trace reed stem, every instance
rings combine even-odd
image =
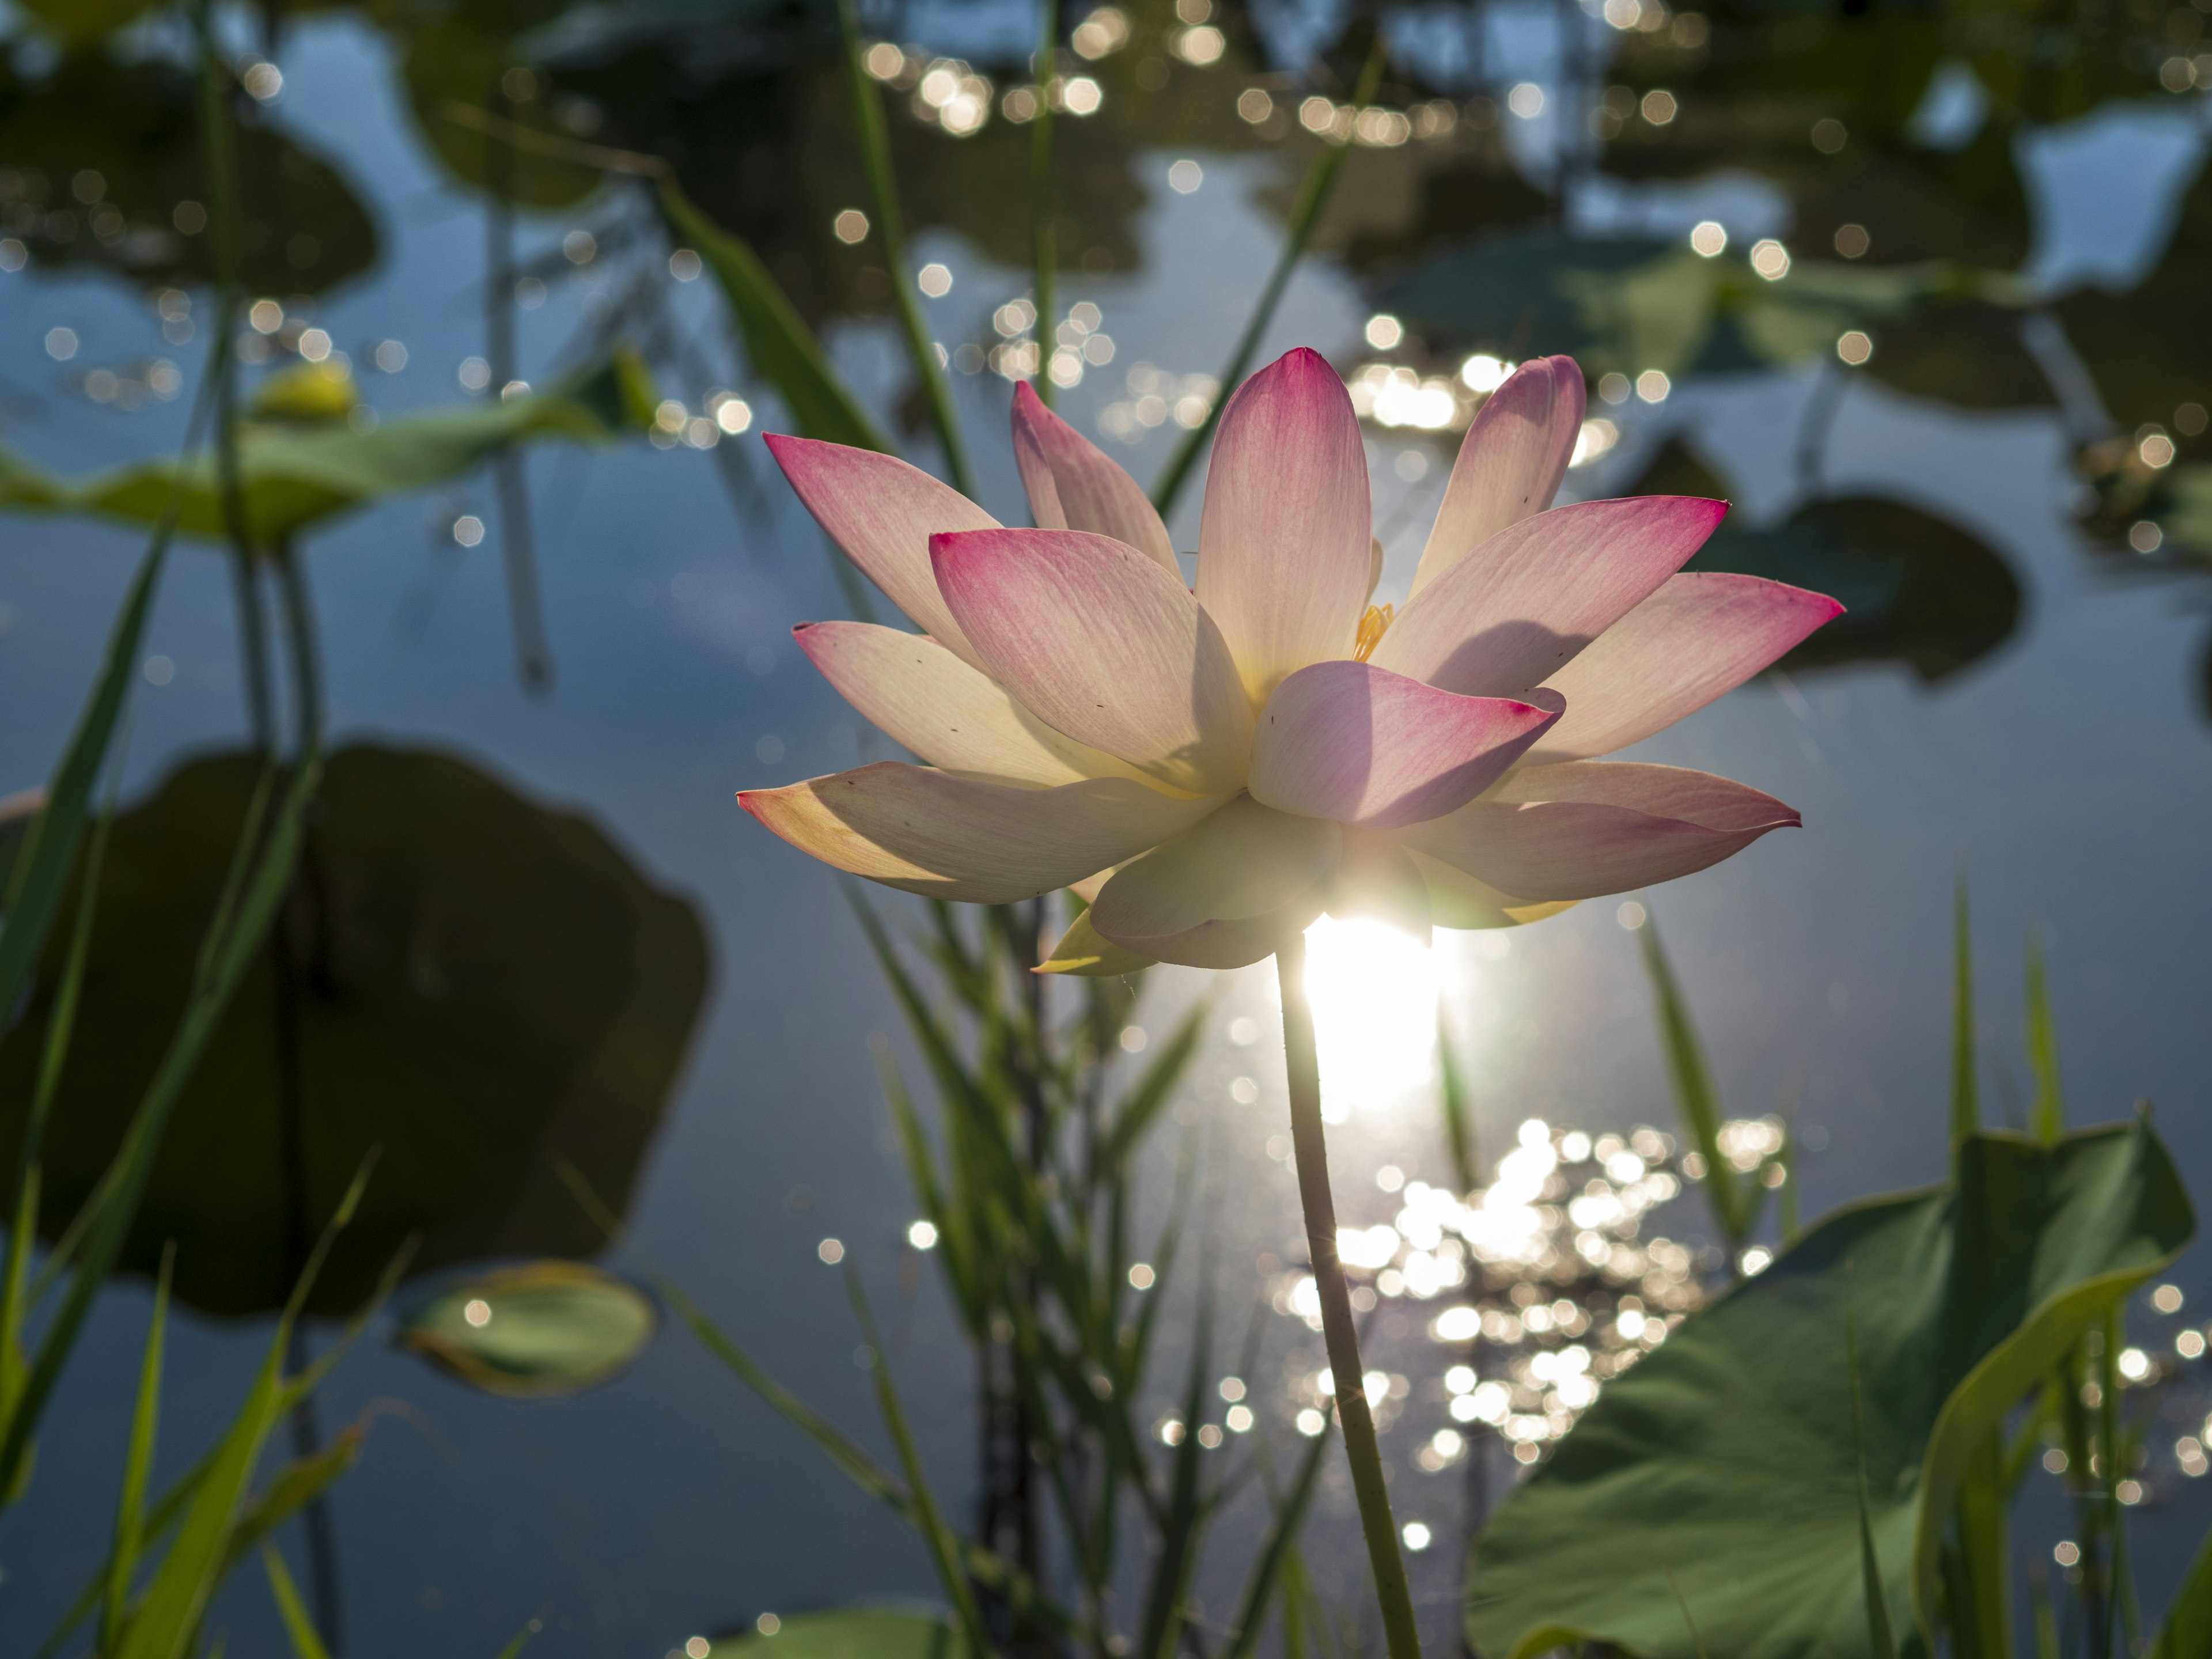
[[[1305,952],[1303,939],[1295,938],[1277,951],[1293,1142],[1299,1188],[1336,1403],[1391,1659],[1419,1659],[1420,1649],[1409,1587],[1392,1516],[1371,1410],[1365,1395],[1362,1365],[1347,1285],[1337,1248],[1337,1230],[1327,1164],[1315,1029],[1304,982]]]

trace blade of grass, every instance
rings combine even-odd
[[[1293,273],[1334,191],[1351,147],[1349,140],[1330,139],[1309,167],[1291,216],[1283,246],[1260,298],[1221,376],[1220,389],[1206,419],[1185,437],[1153,493],[1154,506],[1166,518],[1218,422],[1225,401],[1243,381]],[[1387,60],[1383,33],[1378,28],[1352,96],[1355,112],[1372,101]]]
[[[2055,1144],[2065,1133],[2065,1114],[2059,1075],[2054,1026],[2050,1006],[2045,954],[2039,933],[2031,932],[2027,946],[2027,1018],[2029,1055],[2036,1079],[2036,1091],[2028,1118],[2031,1135],[2045,1144]]]
[[[2001,1430],[1992,1430],[1972,1453],[1960,1490],[1957,1520],[1960,1559],[1972,1606],[1962,1611],[1961,1623],[1970,1617],[1975,1647],[1990,1659],[2009,1659],[2014,1652],[2012,1631],[2007,1516],[2009,1497]]]
[[[689,198],[672,176],[659,180],[660,201],[673,229],[703,257],[728,303],[753,371],[776,389],[801,435],[890,454],[896,450],[831,368],[817,340],[750,245],[739,236],[720,228]]]
[[[1293,1552],[1317,1482],[1327,1448],[1333,1438],[1333,1415],[1322,1431],[1310,1442],[1289,1492],[1275,1505],[1267,1534],[1249,1572],[1230,1644],[1223,1651],[1221,1659],[1251,1659],[1261,1638],[1278,1583],[1284,1581],[1286,1565]],[[1285,1606],[1285,1652],[1290,1652],[1290,1611]]]
[[[1865,1470],[1863,1405],[1856,1346],[1855,1317],[1847,1301],[1846,1329],[1854,1446],[1857,1465],[1856,1482],[1863,1586],[1873,1659],[1898,1659],[1898,1650],[1875,1540]]]
[[[1681,1115],[1705,1167],[1705,1190],[1717,1224],[1729,1239],[1732,1256],[1747,1241],[1754,1218],[1752,1210],[1759,1188],[1751,1199],[1719,1146],[1722,1110],[1698,1036],[1658,938],[1656,919],[1651,919],[1641,929],[1644,960],[1657,1000],[1662,1036],[1671,1079]]]
[[[1166,1517],[1161,1533],[1136,1654],[1139,1659],[1171,1659],[1180,1643],[1188,1595],[1196,1568],[1202,1522],[1200,1488],[1201,1449],[1199,1436],[1206,1401],[1205,1378],[1211,1367],[1212,1295],[1209,1274],[1200,1286],[1183,1404],[1182,1434],[1176,1451]]]
[[[263,1543],[261,1553],[266,1575],[295,1659],[329,1659],[329,1656],[318,1634],[281,1556],[272,1544]]]
[[[1158,1119],[1169,1097],[1194,1056],[1213,1009],[1210,1001],[1203,1000],[1191,1009],[1121,1104],[1103,1139],[1101,1152],[1102,1167],[1111,1170],[1130,1156]]]
[[[1975,1042],[1970,921],[1967,889],[1963,874],[1957,884],[1954,910],[1954,958],[1950,1132],[1954,1146],[1978,1128],[1978,1115],[1974,1048]]]
[[[2033,1659],[2061,1659],[2060,1637],[2046,1574],[2039,1562],[2030,1574],[2030,1596],[2035,1642]],[[2179,1655],[2153,1649],[2154,1659],[2179,1659]],[[2211,1652],[2212,1646],[2197,1653]]]
[[[0,1449],[0,1491],[7,1491],[16,1477],[37,1423],[93,1303],[123,1247],[171,1111],[234,993],[252,964],[292,878],[307,808],[319,777],[319,757],[311,751],[296,772],[252,873],[233,904],[225,904],[210,924],[203,964],[175,1034],[142,1098],[92,1200],[100,1207],[86,1230],[68,1296],[44,1334],[38,1355]]]
[[[1030,184],[1036,338],[1041,356],[1033,386],[1048,408],[1054,403],[1056,387],[1049,374],[1043,372],[1051,343],[1056,304],[1057,260],[1052,91],[1057,75],[1060,12],[1059,0],[1039,0],[1041,40],[1034,59],[1037,107],[1031,121]]]
[[[146,1492],[158,1423],[166,1324],[176,1250],[173,1241],[164,1249],[144,1351],[122,1487],[118,1500],[106,1595],[101,1612],[100,1651],[112,1650],[121,1632],[131,1586],[135,1577],[142,1540]]]
[[[2149,1650],[2149,1659],[2212,1659],[2212,1534],[2209,1534],[2196,1554],[2187,1575],[2171,1603],[2164,1622]],[[2048,1615],[2048,1596],[2040,1593],[2041,1579],[2039,1574],[2039,1637]],[[2055,1629],[2051,1647],[2056,1649]]]
[[[178,1528],[178,1532],[115,1652],[115,1659],[180,1659],[197,1637],[202,1616],[221,1579],[247,1487],[269,1435],[277,1422],[284,1396],[283,1359],[290,1334],[338,1231],[350,1222],[371,1173],[374,1157],[360,1170],[303,1267],[244,1404],[226,1433]]]
[[[921,312],[914,274],[908,270],[903,225],[880,94],[863,64],[855,0],[838,0],[838,14],[861,158],[871,182],[877,227],[900,320],[932,422],[942,448],[953,488],[972,500],[975,492],[949,397],[943,368]]]
[[[1462,1196],[1471,1194],[1480,1187],[1479,1146],[1471,1100],[1448,1022],[1440,1007],[1437,1040],[1440,1103],[1453,1167]]]
[[[897,1452],[910,1494],[917,1529],[921,1533],[942,1585],[973,1654],[982,1659],[991,1659],[996,1650],[983,1624],[968,1576],[962,1567],[962,1552],[930,1492],[918,1452],[890,1372],[889,1359],[872,1318],[857,1271],[848,1263],[845,1273],[848,1295],[872,1357],[871,1373],[874,1381],[879,1410]]]
[[[10,1422],[29,1379],[21,1339],[32,1298],[26,1294],[30,1265],[34,1252],[42,1188],[41,1143],[71,1040],[88,956],[100,884],[128,743],[127,738],[115,746],[105,803],[87,851],[70,942],[48,1020],[31,1109],[27,1118],[4,1278],[0,1279],[0,1430]],[[19,1499],[27,1480],[27,1462],[0,1500],[0,1509]]]

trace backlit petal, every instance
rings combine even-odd
[[[1527,904],[1591,897],[1666,881],[1706,867],[1735,853],[1771,830],[1799,824],[1796,811],[1748,786],[1694,770],[1634,763],[1582,761],[1519,769],[1488,795],[1446,817],[1397,831],[1401,843],[1461,870]]]
[[[1826,595],[1747,575],[1713,572],[1675,574],[1553,677],[1549,685],[1565,697],[1568,710],[1559,723],[1540,736],[1530,756],[1534,763],[1600,756],[1649,737],[1739,685],[1783,655],[1844,608]]]
[[[1551,506],[1571,458],[1584,413],[1585,394],[1581,370],[1571,357],[1557,356],[1526,362],[1492,394],[1470,423],[1410,590],[1415,595],[1495,533]]]
[[[1697,550],[1727,510],[1725,502],[1678,497],[1644,497],[1575,504],[1533,515],[1501,532],[1431,583],[1399,614],[1371,657],[1373,663],[1449,690],[1473,696],[1516,696],[1547,682],[1584,647],[1652,593]]]
[[[1188,833],[1122,867],[1108,881],[1089,914],[1099,933],[1125,948],[1157,960],[1203,967],[1231,968],[1261,959],[1322,914],[1344,836],[1334,823],[1279,813],[1240,795]]]
[[[927,543],[932,533],[996,528],[996,520],[949,486],[901,459],[869,451],[781,434],[769,434],[765,441],[797,494],[825,532],[910,619],[964,660],[981,665],[942,599],[931,566]]]
[[[1002,687],[928,636],[870,624],[836,621],[795,629],[796,642],[851,705],[878,729],[932,766],[998,781],[1052,786],[1087,777],[1134,775],[1125,763],[1054,732],[1018,704]]]
[[[739,804],[786,841],[836,868],[901,889],[946,900],[991,903],[1013,902],[1060,888],[1182,832],[1218,803],[1178,798],[1127,779],[1097,779],[1042,789],[981,781],[904,763],[881,763],[776,789],[741,792]]]
[[[1116,539],[1070,531],[996,530],[932,538],[940,590],[988,672],[1033,714],[1066,736],[1113,755],[1177,788],[1212,793],[1242,787],[1250,750],[1253,715],[1219,631],[1180,580],[1149,557]]]
[[[1113,537],[1147,554],[1182,580],[1181,574],[1166,528],[1147,495],[1126,471],[1043,404],[1028,381],[1017,382],[1012,410],[1013,450],[1038,527],[1092,532]]]
[[[1536,694],[1543,702],[1457,696],[1362,662],[1340,659],[1313,665],[1288,677],[1268,701],[1258,720],[1249,786],[1254,799],[1281,811],[1372,826],[1401,825],[1441,816],[1471,800],[1499,778],[1559,715],[1559,700],[1553,694]]]
[[[1349,656],[1369,585],[1371,534],[1369,477],[1358,422],[1344,385],[1325,361],[1310,349],[1294,350],[1244,383],[1224,410],[1212,453],[1201,521],[1196,592],[1225,638],[1255,706],[1287,675],[1312,662]]]
[[[1490,929],[1522,925],[1544,919],[1571,908],[1578,901],[1570,900],[1530,904],[1501,893],[1463,871],[1410,848],[1403,848],[1424,880],[1434,925],[1455,929]]]

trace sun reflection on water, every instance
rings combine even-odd
[[[1316,1022],[1324,1120],[1340,1124],[1353,1112],[1387,1109],[1434,1085],[1440,969],[1433,950],[1401,929],[1374,920],[1323,917],[1307,931],[1306,986]]]

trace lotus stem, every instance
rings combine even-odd
[[[1277,951],[1293,1142],[1297,1176],[1336,1403],[1391,1659],[1419,1659],[1420,1649],[1409,1587],[1389,1499],[1372,1413],[1365,1395],[1362,1364],[1348,1290],[1337,1247],[1337,1230],[1328,1170],[1315,1030],[1304,981],[1305,951],[1303,939],[1295,937]]]

